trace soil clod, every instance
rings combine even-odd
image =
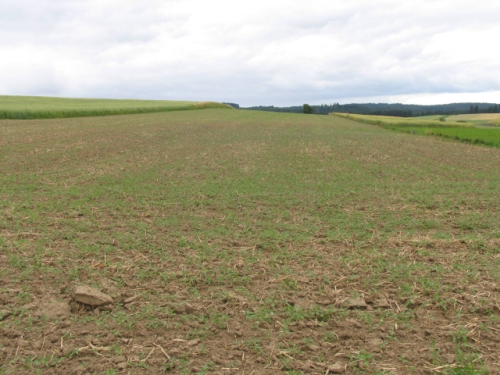
[[[385,299],[379,299],[374,302],[374,307],[377,308],[390,308],[390,306],[389,302]]]
[[[70,307],[67,302],[60,302],[56,300],[50,300],[44,303],[39,307],[38,313],[40,316],[44,316],[50,320],[62,317],[67,317],[71,315]]]
[[[353,298],[348,300],[348,308],[351,309],[363,309],[367,308],[367,306],[366,301],[362,298]]]

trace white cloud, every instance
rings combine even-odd
[[[487,101],[500,101],[496,92],[500,91],[500,50],[496,47],[499,34],[500,4],[463,0],[416,0],[409,2],[390,0],[366,1],[314,0],[303,2],[257,0],[241,3],[218,0],[210,2],[198,0],[16,0],[0,0],[0,94],[44,95],[233,101],[245,105],[269,104],[280,105],[356,100],[365,101],[376,98],[395,100],[459,97],[466,101],[478,96]]]

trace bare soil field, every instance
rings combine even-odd
[[[500,374],[500,150],[428,137],[417,137],[333,116],[316,116],[237,110],[211,109],[193,111],[49,120],[0,120],[0,374],[340,374]]]

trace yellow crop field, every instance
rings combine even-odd
[[[484,113],[482,114],[466,114],[451,116],[446,117],[446,122],[450,121],[454,122],[459,121],[465,121],[479,123],[483,123],[500,124],[500,113]]]
[[[446,123],[443,121],[439,121],[439,116],[421,117],[407,118],[391,116],[363,115],[343,113],[331,113],[331,115],[353,120],[361,123],[391,127],[395,126],[400,127],[457,127],[462,128],[475,126],[472,124],[466,124],[462,122],[447,120]]]

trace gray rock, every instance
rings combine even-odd
[[[335,363],[333,364],[328,366],[328,372],[331,373],[336,374],[340,374],[345,372],[345,366],[339,363]]]
[[[73,297],[76,301],[92,306],[101,306],[113,303],[113,299],[108,295],[103,293],[96,289],[85,286],[77,286],[74,290]]]

